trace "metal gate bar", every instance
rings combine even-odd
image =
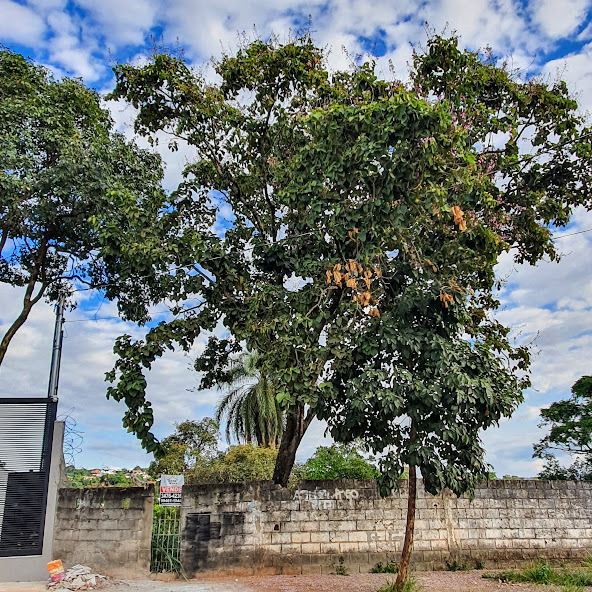
[[[54,426],[57,408],[57,402],[47,398],[0,398],[0,557],[41,555],[43,550],[44,528],[47,500]]]
[[[151,557],[150,570],[153,572],[171,572],[182,573],[182,569],[180,561],[180,508],[155,505],[151,545]]]

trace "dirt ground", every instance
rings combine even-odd
[[[375,592],[388,581],[393,581],[397,576],[390,574],[353,574],[348,576],[325,575],[248,577],[240,578],[239,583],[244,585],[243,591],[254,592]],[[421,572],[414,575],[421,587],[421,592],[552,592],[555,587],[520,584],[505,584],[495,580],[481,578],[483,571],[471,571],[467,572]]]
[[[222,578],[214,580],[192,580],[188,582],[177,581],[171,582],[139,581],[128,580],[115,583],[105,589],[105,592],[351,592],[375,592],[388,581],[394,580],[395,576],[388,574],[354,574],[347,576],[325,575],[295,576],[256,576],[233,578]],[[422,592],[555,592],[557,588],[550,586],[523,584],[505,584],[495,580],[481,578],[483,571],[469,571],[465,572],[421,572],[414,575],[422,588]]]
[[[388,580],[393,580],[395,576],[383,574],[353,574],[348,576],[324,575],[298,576],[257,576],[234,578],[229,577],[212,580],[198,580],[165,582],[150,580],[112,580],[104,587],[98,588],[95,592],[376,592]],[[422,588],[422,592],[557,592],[558,588],[551,586],[524,584],[505,584],[498,581],[481,578],[483,571],[468,571],[466,572],[420,572],[414,575]],[[0,584],[0,592],[41,592],[46,589],[44,583],[16,584]]]

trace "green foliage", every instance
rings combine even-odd
[[[198,463],[192,472],[187,475],[188,481],[194,483],[230,483],[245,482],[257,480],[271,480],[277,456],[277,450],[270,448],[264,448],[251,445],[231,446],[227,451],[218,453],[212,460]]]
[[[571,567],[553,568],[546,560],[542,560],[528,567],[518,571],[514,570],[499,572],[486,573],[481,577],[491,579],[496,579],[506,583],[525,583],[550,584],[569,587],[570,589],[588,586],[592,586],[592,572],[589,567],[577,568]]]
[[[398,571],[398,565],[393,562],[387,562],[383,564],[382,562],[379,562],[371,569],[371,573],[383,573],[396,574]]]
[[[574,481],[578,480],[583,481],[592,481],[592,460],[577,460],[568,467],[561,466],[555,457],[549,455],[542,470],[538,475],[538,479],[549,480]]]
[[[377,467],[362,456],[359,443],[355,442],[350,444],[334,444],[329,447],[318,447],[313,455],[300,467],[294,472],[294,476],[303,480],[368,479],[376,479],[379,475]]]
[[[462,558],[456,557],[451,556],[445,560],[446,567],[448,571],[456,572],[459,571],[465,571],[470,569],[466,560]]]
[[[166,350],[179,343],[186,349],[200,333],[222,321],[229,337],[210,340],[197,364],[204,388],[225,382],[229,357],[244,347],[259,354],[259,370],[277,378],[276,395],[286,419],[274,480],[285,485],[302,435],[315,415],[327,421],[334,440],[346,443],[361,438],[374,454],[386,453],[381,460],[380,492],[392,491],[406,465],[419,466],[428,492],[435,494],[447,486],[459,496],[489,471],[479,433],[515,411],[528,384],[529,351],[510,342],[509,328],[495,320],[495,266],[501,254],[513,248],[516,261],[535,263],[544,256],[556,257],[549,226],[565,226],[574,205],[591,206],[591,149],[588,130],[563,82],[548,86],[534,79],[525,82],[489,57],[459,50],[457,39],[431,38],[424,54],[415,55],[411,85],[378,80],[370,61],[349,72],[328,72],[322,51],[307,37],[284,44],[256,40],[215,64],[220,83],[212,84],[170,55],[158,55],[146,66],[117,65],[114,98],[129,100],[138,110],[135,130],[153,139],[160,130],[185,139],[200,156],[186,168],[180,193],[192,192],[192,214],[200,212],[192,243],[178,245],[177,260],[192,266],[174,269],[174,285],[199,277],[201,286],[165,295],[181,308],[195,306],[200,309],[154,330],[135,344],[127,335],[118,340],[110,393],[130,406],[126,422],[148,449],[159,451],[144,410],[146,380],[143,373]],[[212,233],[213,204],[228,206],[235,218],[222,236]],[[182,211],[173,204],[168,214],[178,212],[179,229],[187,228]]]
[[[49,71],[0,46],[0,282],[24,289],[23,307],[0,343],[0,364],[14,334],[24,324],[33,306],[43,297],[52,302],[64,295],[74,305],[72,281],[79,281],[91,286],[111,285],[105,292],[109,299],[121,298],[118,305],[122,311],[136,290],[141,292],[142,282],[133,285],[126,281],[138,270],[135,253],[120,251],[121,257],[113,258],[113,248],[121,243],[121,237],[111,236],[106,243],[97,226],[114,224],[122,235],[129,235],[132,228],[136,249],[142,249],[140,231],[148,225],[152,213],[164,205],[165,199],[161,184],[163,174],[160,157],[141,149],[114,130],[108,110],[102,108],[100,95],[84,86],[80,80],[64,78],[56,81]],[[145,316],[128,309],[126,318],[145,321]],[[134,221],[133,214],[143,219]]]
[[[389,581],[376,592],[420,592],[423,588],[417,581],[413,575],[410,575],[405,582],[401,589],[397,589],[396,582],[391,582]]]
[[[88,486],[88,481],[83,479],[83,477],[91,477],[89,472],[85,469],[77,469],[70,465],[66,467],[67,480],[68,482],[68,487],[76,488],[80,488]]]
[[[343,576],[347,576],[349,575],[349,571],[345,563],[345,559],[342,555],[341,557],[340,555],[338,564],[335,567],[335,575]]]
[[[253,441],[260,446],[267,447],[279,445],[283,431],[283,425],[284,421],[283,412],[276,398],[276,386],[274,377],[264,373],[258,368],[259,356],[255,353],[242,353],[239,357],[231,362],[229,370],[226,375],[226,380],[228,391],[217,404],[216,418],[219,422],[226,418],[226,437],[229,443],[232,435],[240,443],[249,443]]]
[[[545,466],[539,475],[540,479],[561,480],[592,480],[592,376],[583,376],[571,388],[571,398],[556,402],[547,408],[541,409],[541,416],[542,420],[539,427],[545,427],[550,426],[550,433],[534,446],[534,456],[546,459]],[[551,451],[555,450],[581,456],[570,467],[566,468],[561,466]]]
[[[142,480],[137,477],[131,475],[128,471],[124,470],[111,474],[106,474],[99,476],[92,475],[89,470],[82,468],[78,469],[71,465],[66,468],[68,487],[74,488],[97,487],[110,487],[114,486],[125,487],[135,487],[141,484]]]
[[[196,464],[206,462],[213,459],[217,451],[218,433],[218,421],[207,417],[199,421],[189,420],[175,424],[175,432],[162,440],[163,455],[151,463],[148,470],[149,474],[157,479],[163,474],[173,475],[186,473],[194,468]]]

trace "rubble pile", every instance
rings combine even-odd
[[[63,578],[59,581],[48,583],[48,590],[58,590],[60,589],[76,591],[89,590],[99,586],[106,582],[106,577],[92,572],[91,568],[83,565],[75,565],[66,571]]]

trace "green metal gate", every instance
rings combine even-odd
[[[153,572],[174,572],[184,576],[183,569],[180,560],[180,508],[154,505],[154,513],[151,546],[151,557],[150,570]]]

